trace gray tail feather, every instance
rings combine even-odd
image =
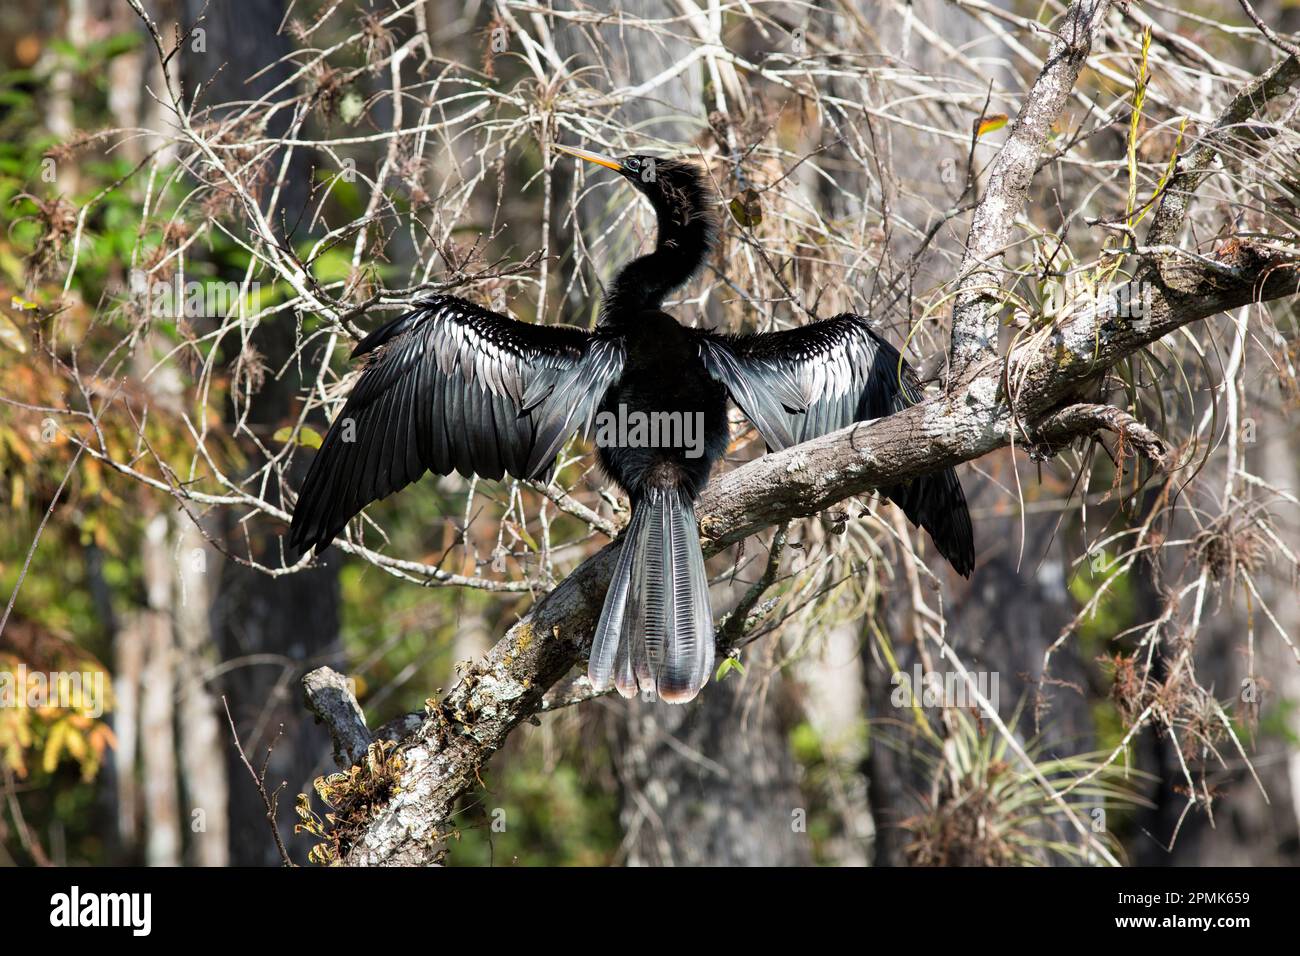
[[[594,688],[605,691],[613,685],[623,697],[634,697],[639,689],[657,695],[666,702],[684,703],[694,698],[709,679],[715,655],[715,640],[705,568],[691,497],[681,488],[652,487],[635,502],[593,641],[587,674]]]

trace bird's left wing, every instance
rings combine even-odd
[[[848,313],[791,329],[751,335],[726,335],[699,331],[700,356],[712,376],[726,386],[734,402],[742,409],[771,449],[783,449],[861,421],[884,417],[922,400],[915,374],[893,346],[873,331],[863,317]],[[960,574],[969,576],[974,564],[973,536],[964,495],[955,473],[950,469],[880,490],[901,507],[910,520],[929,531],[936,546]]]
[[[712,377],[723,383],[772,449],[783,449],[854,423],[885,416],[921,400],[914,373],[895,348],[873,331],[862,317],[849,313],[786,330],[748,335],[725,335],[700,331],[701,356]]]
[[[545,475],[561,447],[576,430],[588,427],[604,391],[620,376],[625,353],[619,340],[567,326],[543,326],[520,322],[451,296],[436,296],[416,302],[416,308],[365,336],[352,355],[367,357],[367,364],[322,443],[300,491],[291,526],[290,543],[295,550],[323,549],[361,509],[418,479],[428,470],[498,479],[507,474],[524,479]]]

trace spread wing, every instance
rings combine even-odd
[[[922,400],[915,374],[894,347],[872,330],[863,317],[847,313],[788,330],[750,335],[700,334],[700,354],[711,375],[723,385],[772,449],[786,448],[861,421],[884,417]],[[973,535],[963,490],[953,469],[949,469],[879,490],[902,508],[910,520],[928,531],[938,549],[958,572],[968,577],[974,565]]]
[[[561,447],[576,430],[588,427],[604,391],[620,376],[625,355],[620,341],[575,328],[522,323],[451,296],[436,296],[416,303],[416,308],[365,336],[352,355],[368,357],[366,366],[317,453],[300,492],[291,525],[290,545],[299,552],[326,547],[361,509],[418,479],[427,470],[499,479],[506,474],[525,479],[545,475]]]

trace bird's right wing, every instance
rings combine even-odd
[[[700,355],[711,376],[726,386],[734,402],[744,411],[771,449],[783,449],[856,423],[890,415],[920,401],[922,396],[914,372],[892,345],[873,331],[862,316],[848,313],[792,329],[749,335],[725,335],[699,331]],[[901,507],[912,522],[928,530],[937,547],[959,573],[968,577],[974,565],[973,535],[964,493],[953,469],[948,469],[879,490]]]
[[[507,474],[526,479],[545,475],[561,447],[579,428],[588,428],[604,392],[621,374],[625,354],[620,341],[572,327],[522,323],[451,296],[435,296],[416,303],[416,308],[365,336],[352,355],[369,357],[363,372],[324,439],[300,491],[291,526],[290,543],[295,550],[324,549],[362,508],[418,479],[428,470],[498,479]]]

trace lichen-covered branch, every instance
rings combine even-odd
[[[950,371],[953,380],[961,380],[977,363],[995,353],[998,344],[999,316],[1002,305],[1000,259],[1012,242],[1016,219],[1025,204],[1044,144],[1066,105],[1079,74],[1091,51],[1094,33],[1099,31],[1111,4],[1108,0],[1077,0],[1067,12],[1040,74],[1024,98],[1022,109],[991,168],[985,190],[976,207],[958,275],[951,336]]]
[[[1120,297],[1101,297],[1023,337],[1005,359],[995,353],[999,291],[995,262],[1005,250],[1052,123],[1059,117],[1109,3],[1081,1],[1070,8],[1056,42],[998,159],[973,220],[955,306],[952,351],[954,374],[946,391],[900,413],[768,455],[715,478],[696,508],[707,553],[713,553],[771,526],[818,513],[848,497],[974,459],[1012,444],[1055,442],[1106,428],[1161,466],[1170,464],[1169,448],[1160,437],[1123,410],[1079,398],[1101,392],[1101,382],[1116,363],[1183,326],[1246,305],[1300,294],[1300,269],[1294,256],[1273,246],[1231,238],[1210,254],[1168,254],[1186,210],[1186,197],[1200,182],[1216,149],[1216,132],[1238,123],[1300,78],[1294,59],[1285,61],[1243,89],[1195,150],[1185,156],[1164,193],[1146,246],[1129,252],[1138,257],[1136,274],[1147,287],[1140,316],[1134,317]],[[401,787],[356,839],[345,862],[355,865],[425,864],[436,861],[452,809],[460,796],[479,783],[479,771],[517,726],[547,708],[546,692],[581,661],[594,629],[617,549],[617,541],[581,564],[516,623],[404,740]],[[548,702],[557,707],[585,697],[579,680]]]

